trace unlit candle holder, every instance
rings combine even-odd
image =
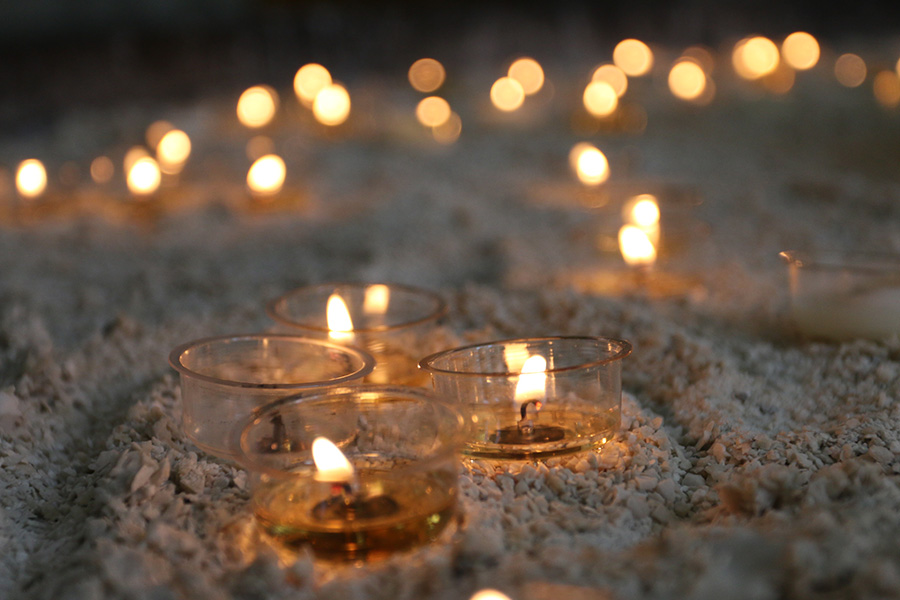
[[[780,254],[788,266],[791,315],[798,330],[807,337],[837,341],[859,338],[884,339],[900,333],[900,254],[827,251],[819,252],[786,251]]]
[[[173,349],[169,357],[169,364],[181,374],[183,415],[182,422],[184,433],[198,447],[208,453],[228,459],[235,459],[233,444],[235,428],[256,409],[277,399],[303,392],[318,391],[329,386],[347,385],[363,379],[374,368],[374,359],[364,351],[334,343],[288,335],[263,334],[212,337],[189,342]]]
[[[473,457],[503,459],[538,459],[595,448],[606,442],[619,427],[621,410],[621,360],[631,353],[631,344],[626,341],[600,337],[573,336],[515,339],[467,346],[430,355],[420,362],[420,368],[431,374],[435,391],[440,397],[455,400],[467,421],[467,439],[463,451]],[[544,359],[537,367],[528,367],[534,355]]]
[[[418,360],[429,352],[430,334],[447,312],[447,305],[436,293],[420,288],[396,284],[358,283],[324,283],[296,289],[269,303],[267,313],[279,326],[279,330],[292,332],[319,339],[328,339],[361,347],[371,353],[376,362],[374,370],[366,379],[367,383],[428,386],[428,377],[416,368]],[[336,331],[329,325],[327,307],[332,296],[338,296],[344,304],[352,324],[346,331]]]
[[[240,455],[239,462],[251,472],[253,484],[252,509],[263,534],[280,546],[294,551],[308,545],[317,557],[332,560],[366,560],[383,558],[396,551],[408,550],[450,534],[457,517],[458,453],[464,421],[456,409],[436,399],[430,391],[419,388],[366,384],[310,396],[287,398],[262,408],[247,422],[237,443]],[[327,455],[315,447],[326,445]]]

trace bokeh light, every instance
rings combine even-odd
[[[251,128],[260,128],[270,123],[275,116],[279,102],[277,93],[271,87],[259,85],[249,88],[243,92],[239,98],[236,111],[239,121],[245,126]]]
[[[867,74],[867,68],[863,59],[858,55],[851,53],[847,53],[839,56],[835,63],[834,72],[837,79],[840,84],[851,88],[858,87],[865,81]]]
[[[109,182],[112,178],[115,170],[113,162],[108,156],[98,156],[91,161],[90,169],[91,179],[98,184],[104,184]]]
[[[508,71],[508,76],[520,83],[525,95],[532,95],[538,92],[542,87],[544,83],[544,72],[540,64],[534,59],[527,57],[523,57],[513,62]]]
[[[593,115],[597,117],[605,117],[613,114],[618,106],[618,96],[613,86],[605,81],[592,81],[585,89],[583,96],[583,102],[586,109]]]
[[[332,83],[332,78],[330,73],[323,65],[316,63],[310,63],[301,67],[295,75],[293,83],[295,94],[300,102],[306,106],[310,106],[319,92]]]
[[[820,54],[820,47],[815,37],[805,32],[800,31],[789,34],[782,43],[781,51],[785,62],[794,69],[799,70],[806,70],[815,66],[819,60]]]
[[[873,92],[877,101],[883,106],[887,108],[892,108],[900,105],[900,78],[895,72],[884,70],[876,74],[873,83]]]
[[[21,196],[27,198],[36,198],[43,194],[47,186],[47,172],[42,162],[37,159],[27,159],[19,163],[16,174],[16,189]]]
[[[349,94],[343,86],[337,83],[334,83],[322,89],[317,95],[313,103],[313,113],[316,119],[321,123],[328,126],[336,126],[345,122],[349,116],[351,108],[351,102]]]
[[[449,118],[442,124],[432,129],[432,133],[435,140],[440,143],[446,145],[455,143],[460,137],[462,129],[462,121],[458,114],[451,112]]]
[[[743,78],[750,80],[758,79],[775,71],[780,62],[779,48],[768,38],[761,36],[757,36],[739,41],[735,46],[732,55],[732,61],[735,71]]]
[[[656,249],[645,231],[638,227],[633,225],[625,225],[620,228],[618,236],[620,250],[624,260],[630,266],[647,266],[651,265],[656,261],[657,253]]]
[[[127,173],[127,187],[135,196],[147,196],[156,192],[160,185],[161,181],[161,172],[158,164],[156,160],[148,156],[144,156],[134,161]]]
[[[570,152],[569,158],[580,181],[587,185],[597,185],[604,182],[609,178],[610,172],[608,161],[602,151],[590,144],[582,142],[574,146]]]
[[[692,60],[701,67],[708,77],[713,73],[716,65],[716,58],[710,50],[702,46],[691,46],[682,51],[681,58]]]
[[[248,187],[253,194],[257,196],[270,196],[276,194],[282,189],[286,176],[286,167],[282,158],[274,154],[270,154],[259,158],[252,164],[248,172],[247,179],[247,183]]]
[[[707,77],[700,65],[690,59],[681,59],[674,64],[670,70],[668,77],[668,85],[672,94],[678,98],[685,100],[693,101],[701,98],[706,90],[707,86]]]
[[[168,173],[176,173],[180,171],[190,155],[191,151],[191,142],[189,137],[184,131],[176,129],[172,129],[165,134],[159,141],[157,148],[157,158],[163,172]]]
[[[478,591],[470,597],[470,600],[511,600],[511,598],[505,594],[495,589],[486,588]]]
[[[591,78],[592,82],[605,82],[611,86],[619,99],[623,96],[627,89],[628,85],[628,80],[627,76],[623,70],[613,64],[605,64],[596,68],[593,73]]]
[[[495,81],[491,88],[490,93],[491,100],[495,107],[502,111],[509,112],[517,110],[523,104],[525,97],[525,93],[521,84],[516,80],[509,77],[502,77]]]
[[[426,127],[438,127],[444,124],[450,117],[452,111],[448,102],[443,98],[436,96],[430,96],[421,100],[417,106],[416,111],[416,115],[419,122]]]
[[[438,61],[432,58],[423,58],[414,62],[411,66],[408,72],[408,78],[410,83],[415,90],[425,93],[430,93],[441,87],[445,80],[446,74],[443,65]]]
[[[653,65],[653,54],[650,48],[644,43],[636,39],[626,39],[619,42],[615,47],[613,53],[613,62],[627,75],[633,77],[638,77],[647,74],[651,69]]]
[[[155,148],[166,133],[174,129],[174,125],[168,121],[162,120],[158,120],[151,124],[147,129],[145,133],[145,137],[148,147]]]
[[[138,160],[149,156],[148,150],[142,146],[134,146],[126,152],[123,158],[123,170],[126,174],[131,171],[133,166]]]

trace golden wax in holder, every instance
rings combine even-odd
[[[619,427],[621,408],[621,362],[631,351],[630,342],[601,337],[571,336],[515,339],[472,345],[436,353],[420,361],[420,368],[431,374],[435,391],[439,396],[456,401],[467,422],[467,436],[463,452],[474,457],[506,459],[538,459],[595,448],[606,442]]]
[[[464,421],[457,410],[420,388],[366,384],[357,387],[332,389],[317,395],[287,398],[260,409],[244,426],[238,443],[241,464],[250,471],[254,484],[252,509],[262,532],[279,545],[295,551],[308,544],[317,557],[340,560],[374,559],[434,541],[442,535],[454,521],[457,510],[457,453]]]
[[[421,386],[428,386],[428,376],[417,369],[418,359],[430,352],[428,345],[433,329],[447,313],[446,304],[438,295],[425,289],[395,284],[367,283],[341,283],[337,282],[307,286],[294,290],[271,302],[267,308],[267,313],[278,325],[280,330],[365,348],[375,359],[375,368],[365,381],[369,383]]]
[[[361,380],[373,370],[374,359],[363,351],[326,341],[306,339],[298,336],[271,334],[251,334],[213,337],[189,342],[172,349],[168,363],[181,374],[183,415],[182,426],[187,437],[203,451],[225,458],[234,459],[233,436],[235,427],[256,409],[275,400],[303,392],[314,392],[330,386],[346,385]]]
[[[808,337],[838,341],[857,338],[884,339],[900,333],[900,255],[884,253],[842,252],[835,251],[811,252],[785,251],[780,254],[788,266],[792,318],[799,332]]]

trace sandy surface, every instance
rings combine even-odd
[[[464,134],[455,146],[438,147],[399,109],[350,128],[341,136],[319,136],[311,128],[287,149],[299,175],[289,184],[304,200],[297,210],[250,211],[241,207],[241,134],[217,127],[215,107],[199,113],[198,156],[210,151],[219,135],[235,145],[235,153],[217,157],[239,175],[221,180],[221,164],[198,160],[181,189],[191,208],[162,214],[153,224],[70,216],[2,224],[0,243],[0,596],[46,598],[465,598],[482,587],[500,588],[515,598],[806,598],[900,596],[900,408],[900,340],[815,343],[798,338],[786,318],[787,277],[776,253],[787,248],[900,248],[897,113],[879,109],[865,90],[846,90],[812,73],[782,99],[721,85],[721,98],[708,108],[687,107],[646,88],[648,124],[644,135],[571,133],[562,89],[550,108],[521,118],[499,119],[475,100],[451,99],[463,116]],[[334,568],[301,554],[290,567],[253,543],[245,472],[195,450],[180,431],[180,388],[165,359],[172,346],[196,337],[269,328],[264,302],[295,286],[333,279],[393,280],[440,290],[452,307],[446,333],[462,341],[535,334],[597,334],[629,339],[636,349],[624,366],[623,429],[601,452],[529,465],[466,464],[461,469],[463,524],[452,540],[377,564]],[[587,210],[579,200],[589,196],[566,169],[568,148],[585,137],[604,148],[617,180],[668,179],[694,185],[705,202],[678,217],[661,272],[677,284],[656,295],[653,281],[621,298],[584,290],[586,280],[620,277],[619,258],[596,250],[595,233],[617,227],[615,210]],[[359,110],[396,101],[383,87],[366,88]]]

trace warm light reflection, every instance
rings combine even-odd
[[[651,265],[655,262],[657,255],[656,249],[647,234],[640,228],[634,225],[624,225],[620,228],[618,236],[620,251],[626,264],[630,266],[647,266]]]
[[[547,361],[542,355],[532,355],[526,360],[522,366],[515,390],[514,398],[514,402],[517,409],[523,403],[532,400],[543,400],[546,394],[546,381],[547,377],[546,373]]]
[[[301,67],[295,75],[293,83],[295,94],[300,102],[306,106],[310,106],[319,92],[332,83],[332,78],[330,72],[322,65],[315,63],[310,63]]]
[[[92,160],[90,167],[90,173],[94,182],[98,184],[104,184],[110,181],[114,174],[114,165],[111,159],[105,156],[99,156]]]
[[[835,64],[834,71],[838,82],[846,87],[854,88],[859,86],[864,82],[867,75],[867,68],[863,59],[855,54],[847,53],[838,57]]]
[[[511,600],[511,598],[505,594],[497,590],[488,588],[480,590],[471,596],[469,600]]]
[[[605,82],[611,86],[619,99],[623,96],[628,86],[628,80],[625,72],[614,64],[605,64],[596,68],[592,75],[592,82]]]
[[[272,139],[267,136],[258,135],[251,138],[247,143],[245,147],[245,154],[249,160],[254,161],[268,154],[274,154],[275,150],[275,145]]]
[[[134,146],[125,153],[123,160],[123,171],[126,173],[130,172],[133,166],[138,160],[149,156],[147,149],[141,146]]]
[[[313,440],[311,451],[317,471],[314,477],[318,481],[334,483],[348,483],[352,481],[354,476],[354,470],[352,465],[346,457],[336,445],[325,437],[317,437]]]
[[[692,60],[699,65],[709,77],[715,69],[716,60],[711,51],[702,46],[692,46],[685,49],[681,54],[681,58]]]
[[[614,49],[613,54],[613,61],[627,76],[638,77],[647,74],[653,66],[653,53],[647,45],[636,39],[625,39],[618,43]]]
[[[415,90],[425,93],[429,93],[434,91],[441,87],[445,79],[445,70],[442,64],[437,60],[430,58],[422,58],[413,63],[408,72],[408,78],[410,83]]]
[[[815,66],[819,60],[820,54],[820,47],[815,37],[805,32],[799,31],[791,34],[786,37],[782,44],[781,51],[785,62],[791,67],[797,70],[806,70]]]
[[[614,88],[610,84],[605,81],[592,81],[585,89],[583,96],[583,102],[586,109],[593,115],[597,117],[605,117],[613,114],[618,106],[618,96]]]
[[[527,343],[509,343],[504,346],[504,359],[506,366],[508,372],[515,373],[521,373],[524,363],[529,359],[530,354]]]
[[[382,315],[386,313],[390,302],[390,289],[387,285],[381,284],[374,284],[367,287],[365,291],[363,307],[364,313],[371,315]]]
[[[335,341],[352,341],[354,337],[353,332],[353,323],[347,306],[343,299],[336,292],[329,296],[326,307],[326,320],[329,331],[329,337]]]
[[[243,92],[239,98],[236,111],[239,121],[244,125],[250,128],[260,128],[270,123],[274,117],[278,107],[278,96],[274,89],[261,85],[249,88]]]
[[[167,132],[160,140],[157,146],[157,157],[159,161],[161,169],[166,173],[176,173],[180,171],[190,155],[191,151],[191,142],[189,136],[183,131],[174,129]]]
[[[735,46],[732,55],[732,61],[735,71],[743,78],[750,80],[758,79],[773,72],[779,66],[780,58],[778,47],[769,38],[757,36],[739,41]]]
[[[351,108],[351,102],[349,94],[341,84],[333,83],[320,91],[316,96],[313,103],[313,113],[316,119],[321,123],[328,126],[336,126],[345,122],[349,116]]]
[[[450,116],[445,123],[432,129],[432,133],[435,140],[439,143],[447,145],[455,143],[461,135],[462,127],[462,123],[461,119],[457,113],[451,112]]]
[[[525,93],[521,84],[516,80],[509,77],[502,77],[495,81],[491,88],[490,93],[491,100],[495,107],[502,111],[509,112],[517,110],[523,103],[525,98]]]
[[[451,115],[451,109],[449,103],[443,98],[436,96],[430,96],[421,100],[417,106],[416,111],[416,115],[419,122],[426,127],[438,127],[447,122]]]
[[[892,108],[900,105],[900,77],[892,71],[885,70],[878,73],[875,77],[873,83],[873,92],[877,101],[883,106],[887,108]]]
[[[697,63],[690,59],[682,59],[675,63],[669,72],[668,81],[669,88],[673,95],[683,100],[687,100],[692,101],[701,98],[706,90],[707,84],[707,78],[702,68]]]
[[[508,76],[520,83],[525,95],[532,95],[538,92],[542,87],[544,83],[544,73],[540,64],[532,58],[524,57],[513,62],[508,71]]]
[[[261,157],[252,164],[247,175],[247,183],[248,187],[254,195],[261,196],[267,196],[276,194],[282,189],[286,176],[286,167],[284,162],[278,155],[270,154]]]
[[[145,133],[145,137],[148,147],[155,148],[166,133],[174,129],[174,125],[167,121],[163,120],[159,120],[149,125]]]
[[[651,194],[640,194],[632,199],[627,210],[627,221],[640,227],[649,227],[658,224],[660,219],[660,212],[657,201],[655,196]]]
[[[131,193],[137,196],[147,196],[156,192],[160,185],[161,181],[161,174],[159,166],[156,160],[148,156],[144,156],[136,160],[128,171],[126,180],[127,186]]]
[[[37,159],[27,159],[19,163],[16,174],[16,188],[20,195],[26,198],[37,198],[44,192],[47,186],[47,175],[46,170],[42,162]]]
[[[606,156],[597,148],[589,144],[583,143],[576,145],[570,154],[570,161],[574,152],[575,156],[574,161],[576,174],[581,182],[588,185],[596,185],[605,182],[609,176],[609,166]]]

